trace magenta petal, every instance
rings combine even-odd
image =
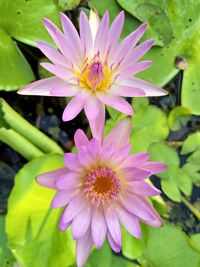
[[[102,207],[94,207],[93,209],[92,216],[92,220],[91,224],[92,234],[93,240],[96,246],[96,248],[100,248],[103,244],[105,240],[107,231],[107,227],[103,211]]]
[[[129,141],[132,125],[132,121],[130,117],[127,117],[123,119],[111,130],[111,132],[105,137],[103,146],[106,147],[113,143],[115,144],[115,149],[118,150],[123,147],[129,143]]]
[[[76,240],[82,238],[85,234],[88,229],[89,226],[91,221],[91,206],[89,202],[84,208],[74,219],[72,225],[72,234],[74,239]]]
[[[141,168],[151,172],[151,174],[156,174],[161,172],[165,170],[167,166],[165,166],[167,165],[159,162],[147,162],[143,164],[142,163]]]
[[[121,249],[121,246],[116,243],[113,238],[109,231],[107,233],[107,237],[110,245],[112,249],[115,253],[119,253]]]
[[[71,153],[65,153],[64,156],[64,161],[65,165],[69,170],[76,171],[80,171],[82,168],[78,160],[78,158],[77,154]]]
[[[149,184],[144,181],[140,181],[142,182],[127,182],[126,184],[127,188],[126,189],[131,192],[138,195],[149,196],[155,196],[160,194],[162,192],[153,186]]]
[[[133,166],[137,167],[140,166],[140,165],[148,160],[149,156],[149,154],[145,152],[143,153],[139,153],[131,155],[128,156],[123,162],[120,167],[122,168],[129,167],[135,167]]]
[[[124,99],[120,97],[115,95],[111,95],[104,93],[97,93],[97,96],[99,99],[100,100],[107,105],[108,105],[121,112],[127,115],[132,115],[133,111],[132,106]]]
[[[81,210],[85,208],[86,203],[86,199],[84,194],[83,193],[79,193],[76,197],[74,197],[72,201],[69,204],[64,211],[63,216],[63,222],[66,223],[74,219],[81,211]]]
[[[88,96],[88,94],[82,91],[76,95],[68,104],[65,109],[62,117],[63,121],[69,121],[76,117],[80,112],[83,108],[85,101]]]
[[[77,240],[76,247],[76,258],[77,266],[79,267],[83,267],[89,256],[90,252],[92,248],[93,243],[92,236],[90,228],[89,228],[85,235],[80,239]]]
[[[104,213],[108,229],[112,237],[116,243],[120,246],[121,246],[121,230],[120,225],[116,212],[113,207],[108,207],[104,208]]]
[[[96,138],[102,145],[104,132],[105,116],[105,105],[102,103],[100,103],[99,110],[99,112],[96,118],[92,120],[89,121],[90,127],[92,134],[93,137]]]
[[[137,238],[141,238],[142,234],[141,233],[140,225],[137,217],[130,213],[125,209],[119,206],[118,206],[116,211],[119,219],[121,222],[125,227],[130,234]]]
[[[78,192],[78,190],[76,189],[70,189],[72,190],[60,191],[58,192],[54,198],[51,203],[51,207],[54,208],[59,208],[64,206],[68,204],[71,200]]]
[[[76,131],[74,137],[75,146],[78,148],[78,147],[83,146],[87,146],[89,145],[89,141],[87,137],[84,132],[80,129],[79,129],[77,130]]]
[[[148,178],[151,174],[151,173],[152,172],[148,171],[134,167],[127,167],[129,168],[125,168],[121,169],[121,170],[123,174],[125,180],[126,178],[126,181],[132,181],[132,182],[136,181],[140,181]]]
[[[58,177],[64,175],[62,174],[66,174],[68,172],[67,168],[63,167],[65,168],[61,168],[53,171],[48,172],[38,175],[36,179],[38,184],[41,184],[39,185],[43,186],[57,190],[58,189],[55,182]]]
[[[76,188],[81,186],[82,182],[81,173],[77,172],[73,172],[71,171],[58,177],[55,183],[57,187],[58,188],[62,190],[68,190],[72,188]]]

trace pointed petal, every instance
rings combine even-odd
[[[143,153],[139,153],[130,155],[124,160],[120,166],[122,168],[133,167],[137,167],[144,163],[148,160],[149,156],[149,154],[145,152]]]
[[[57,190],[58,189],[55,182],[56,182],[56,179],[64,174],[66,174],[68,172],[67,168],[63,167],[65,168],[62,168],[52,171],[41,174],[37,176],[36,180],[39,185],[43,186]]]
[[[80,16],[80,34],[81,40],[83,47],[85,53],[86,51],[87,55],[91,56],[93,51],[93,44],[92,35],[89,22],[87,17],[83,11],[81,11]]]
[[[114,141],[115,145],[115,149],[117,150],[128,144],[129,142],[130,135],[132,126],[132,122],[131,117],[127,117],[123,119],[111,130],[111,131],[106,137],[104,140],[104,142],[103,146],[106,147],[113,143]]]
[[[67,205],[78,192],[80,190],[76,189],[73,189],[69,190],[59,191],[53,199],[51,203],[51,207],[54,208],[60,208]]]
[[[73,74],[72,69],[65,67],[44,62],[45,63],[40,63],[41,66],[59,78],[67,82],[71,80],[75,77],[74,72]]]
[[[117,43],[118,39],[119,39],[123,28],[124,20],[124,11],[122,10],[115,19],[112,24],[109,30],[108,37],[109,38],[108,43],[108,47],[113,45]]]
[[[65,109],[62,117],[63,121],[69,121],[76,117],[80,112],[82,110],[85,103],[85,101],[88,96],[88,94],[86,92],[82,91],[79,92],[68,104]]]
[[[82,168],[79,162],[77,154],[71,153],[65,153],[64,156],[64,163],[66,167],[70,170],[75,171],[81,171]]]
[[[130,192],[138,195],[149,196],[155,196],[161,194],[161,191],[156,188],[153,186],[149,184],[144,181],[138,182],[127,182],[126,185],[126,190]]]
[[[90,27],[92,35],[93,42],[94,42],[96,35],[100,22],[100,20],[97,12],[95,11],[97,10],[92,9],[90,10],[89,21]]]
[[[149,171],[144,170],[136,167],[129,167],[121,169],[122,174],[123,172],[124,179],[126,179],[126,181],[132,182],[136,181],[140,181],[146,179],[150,176],[151,176],[151,172]]]
[[[143,164],[142,163],[141,168],[151,172],[151,174],[156,174],[161,172],[165,170],[167,166],[166,164],[159,162],[147,162]]]
[[[74,188],[80,187],[82,183],[81,174],[82,173],[76,172],[69,172],[67,173],[62,175],[58,177],[55,183],[57,187],[58,188],[62,190],[68,190]]]
[[[97,93],[97,95],[99,99],[100,100],[107,105],[108,105],[121,112],[127,115],[132,115],[133,111],[132,106],[124,99],[115,95],[111,95],[104,93]]]
[[[118,217],[121,222],[125,227],[129,233],[133,236],[137,238],[141,238],[142,236],[139,222],[137,217],[134,215],[130,213],[125,209],[123,207],[117,206],[117,210],[116,210]]]
[[[84,130],[79,129],[77,130],[76,131],[74,135],[74,139],[75,145],[77,148],[81,146],[87,146],[89,145],[89,141],[88,138],[83,131]]]
[[[63,217],[64,211],[63,211],[59,221],[59,229],[60,231],[64,231],[68,229],[67,228],[71,225],[72,221],[70,221],[66,223],[63,222]]]
[[[116,165],[117,166],[123,162],[128,155],[130,151],[132,146],[131,144],[128,144],[118,150],[114,152],[111,158],[111,159]]]
[[[110,245],[112,249],[115,253],[119,253],[121,249],[121,246],[116,243],[113,238],[109,231],[107,233],[107,237]]]
[[[91,220],[91,206],[89,202],[85,207],[74,219],[72,225],[72,235],[75,240],[82,238],[86,233],[90,224]]]
[[[89,228],[85,235],[84,234],[83,238],[77,240],[76,247],[76,258],[77,266],[79,267],[83,267],[87,260],[89,256],[90,252],[92,248],[93,243],[92,236],[90,228]]]
[[[124,97],[131,97],[140,96],[144,96],[145,94],[143,90],[135,87],[136,88],[129,86],[125,86],[118,84],[114,85],[113,84],[110,90],[110,92],[114,95],[116,95]]]
[[[50,92],[52,96],[67,97],[72,97],[76,95],[77,93],[78,95],[78,89],[79,89],[77,85],[75,85],[65,82],[65,83],[62,88],[61,86],[59,87],[57,86],[53,88]]]
[[[86,118],[87,117],[89,121],[92,120],[96,119],[97,115],[98,117],[100,106],[100,102],[96,96],[89,96],[86,102],[85,101],[84,109],[86,114]]]
[[[94,207],[93,209],[92,216],[92,220],[91,224],[92,234],[93,240],[96,246],[96,248],[100,248],[103,244],[105,240],[107,231],[107,227],[103,211],[102,207]]]

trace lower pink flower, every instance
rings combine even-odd
[[[52,208],[58,208],[65,207],[60,219],[59,226],[60,231],[65,231],[71,224],[73,237],[77,242],[77,265],[80,267],[86,262],[94,243],[97,249],[102,246],[107,236],[107,238],[112,249],[116,252],[120,251],[122,242],[120,225],[123,224],[129,233],[137,238],[141,237],[140,221],[155,227],[162,226],[162,220],[146,196],[154,196],[160,194],[160,191],[145,181],[149,177],[153,174],[158,173],[164,170],[166,166],[161,163],[148,161],[148,153],[142,153],[129,155],[132,146],[128,143],[131,129],[131,119],[125,118],[111,131],[102,142],[102,138],[89,140],[81,129],[77,130],[74,137],[75,144],[78,151],[77,154],[67,153],[64,156],[64,161],[65,167],[57,170],[42,174],[37,177],[37,181],[40,185],[51,188],[58,191],[51,204]]]

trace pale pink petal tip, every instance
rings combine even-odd
[[[37,183],[42,186],[43,186],[57,190],[56,183],[56,179],[60,176],[67,172],[67,170],[64,166],[64,168],[61,168],[53,171],[47,172],[43,174],[38,175],[36,178]]]

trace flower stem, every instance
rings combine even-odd
[[[196,217],[199,221],[200,219],[200,214],[199,210],[192,205],[185,197],[182,197],[182,201],[187,207]]]

